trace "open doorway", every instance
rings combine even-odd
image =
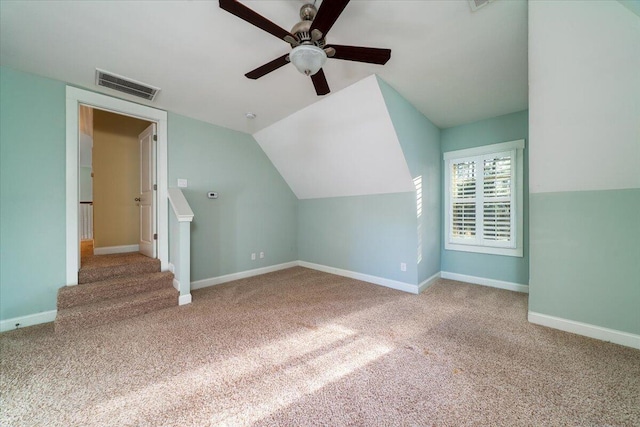
[[[152,144],[155,133],[155,124],[146,120],[81,105],[79,110],[80,152],[79,165],[81,262],[90,256],[138,251],[155,258],[153,232],[149,232],[149,223],[155,216],[149,212],[153,205],[149,187],[155,183],[154,168],[149,155],[153,153],[148,144]]]
[[[156,215],[149,223],[155,227],[152,235],[155,242],[153,248],[157,251],[155,257],[160,261],[161,271],[169,270],[168,250],[167,147],[167,113],[161,110],[101,94],[67,86],[66,91],[66,128],[67,132],[66,143],[66,285],[74,285],[78,284],[78,272],[80,268],[80,244],[81,238],[80,215],[80,175],[80,154],[79,109],[83,105],[129,117],[145,120],[156,125],[156,138],[153,138],[155,144],[150,144],[155,150],[150,162],[153,167],[156,179],[151,193],[157,208],[151,210]]]

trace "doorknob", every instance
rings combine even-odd
[[[142,200],[140,199],[142,198],[138,197],[134,199],[134,201],[139,202]]]

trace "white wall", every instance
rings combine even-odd
[[[375,76],[373,75],[324,99],[256,133],[254,137],[299,199],[304,199],[379,194],[415,191],[413,181]]]
[[[529,42],[530,164],[530,193],[635,188],[640,187],[640,60],[640,18],[616,1],[572,1],[532,1],[529,7],[529,28],[540,28],[540,31],[530,31]]]

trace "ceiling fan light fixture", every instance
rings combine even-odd
[[[314,45],[300,45],[292,49],[289,55],[289,58],[298,71],[308,76],[316,74],[323,66],[327,60],[327,56],[324,50]]]

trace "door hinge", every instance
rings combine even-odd
[[[157,141],[157,135],[153,135],[153,140],[156,141]]]
[[[157,184],[154,184],[153,186],[153,190],[156,190],[157,192]]]
[[[154,240],[157,240],[158,236],[157,233],[154,233],[154,237],[153,235]]]

